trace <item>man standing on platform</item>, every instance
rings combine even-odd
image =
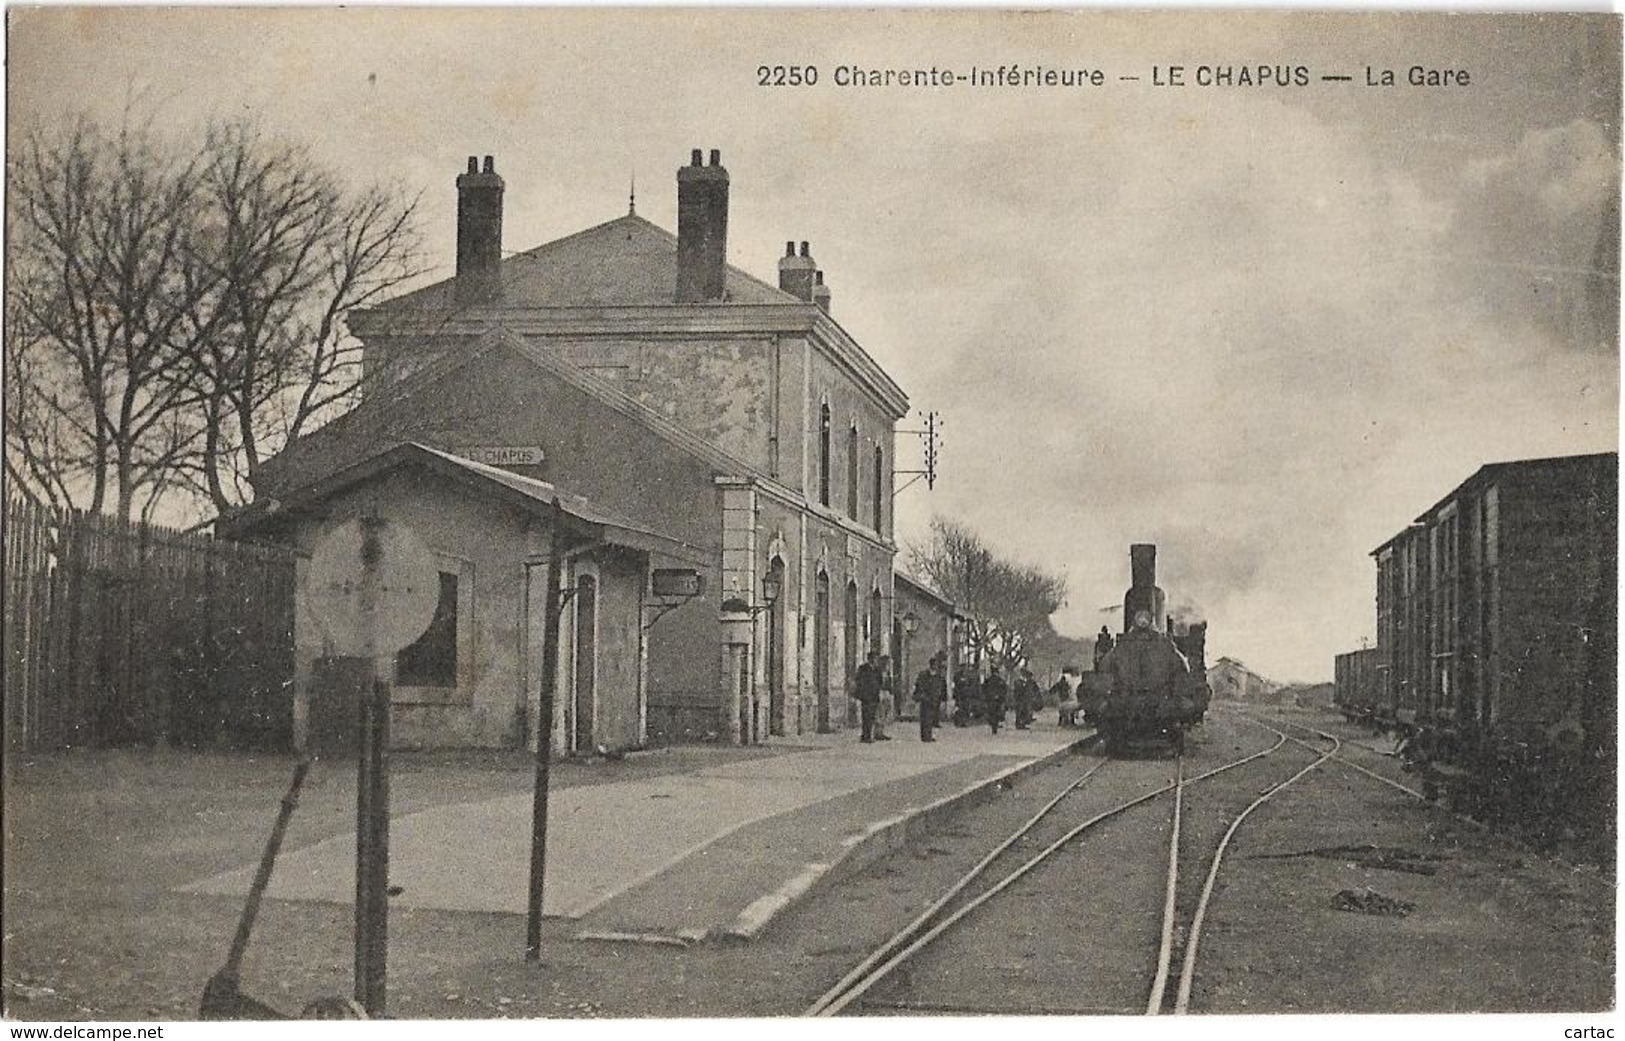
[[[927,670],[921,672],[915,682],[913,696],[918,704],[921,742],[934,742],[933,730],[938,724],[939,713],[947,693],[942,657],[939,653],[930,659]]]
[[[1034,712],[1040,693],[1030,668],[1023,666],[1014,684],[1015,725],[1017,729],[1030,730],[1034,716]]]
[[[992,733],[997,734],[1004,717],[1006,701],[1009,689],[1007,683],[1002,676],[999,663],[994,662],[987,677],[982,683],[981,692],[984,711]]]
[[[861,726],[861,742],[872,743],[876,740],[890,740],[884,735],[875,736],[876,718],[881,696],[881,680],[877,652],[871,651],[867,656],[866,661],[857,668],[854,680],[854,697],[860,703]]]

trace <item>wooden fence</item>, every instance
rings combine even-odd
[[[47,749],[160,743],[268,749],[286,748],[291,742],[295,560],[291,551],[222,541],[108,517],[54,509],[7,497],[4,516],[4,700],[7,748]]]

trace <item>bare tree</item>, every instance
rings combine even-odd
[[[1049,619],[1065,601],[1065,579],[999,558],[969,527],[935,516],[926,542],[907,547],[908,565],[940,593],[954,602],[967,617],[966,638],[978,657],[987,655],[1011,667],[1025,660],[1036,646],[1055,632]]]
[[[10,166],[6,353],[8,365],[7,416],[6,449],[8,473],[26,479],[49,500],[98,512],[111,506],[120,516],[132,516],[143,492],[162,482],[192,441],[192,432],[176,425],[192,397],[178,365],[212,329],[192,319],[200,302],[214,289],[209,274],[199,269],[195,218],[198,169],[145,127],[126,124],[111,134],[82,119],[58,134],[28,133]]]
[[[271,138],[250,124],[236,123],[209,127],[202,151],[202,191],[218,274],[218,296],[212,300],[214,335],[204,342],[188,373],[202,402],[203,442],[190,476],[219,511],[239,504],[247,494],[246,480],[263,460],[353,396],[362,378],[360,344],[347,334],[342,318],[349,309],[367,306],[424,270],[418,243],[416,201],[380,187],[349,192],[336,175],[317,164],[303,147]]]
[[[210,126],[190,145],[162,138],[127,118],[119,129],[107,132],[88,119],[27,135],[10,166],[6,356],[6,463],[9,479],[40,499],[99,512],[146,516],[176,490],[203,497],[216,512],[238,505],[248,495],[246,480],[261,460],[350,400],[362,378],[360,347],[343,326],[345,311],[367,306],[421,272],[415,201],[380,186],[354,191],[302,149],[241,123]]]

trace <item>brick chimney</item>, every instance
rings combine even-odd
[[[800,245],[800,255],[796,254],[794,241],[786,242],[786,252],[779,262],[779,289],[807,302],[813,302],[816,265],[809,252],[809,244],[803,240]]]
[[[831,309],[831,291],[824,283],[824,273],[816,270],[813,291],[813,301],[824,313],[829,314]]]
[[[720,150],[711,150],[709,165],[702,165],[702,151],[694,148],[690,165],[678,169],[678,263],[676,299],[680,303],[713,302],[724,298],[729,187],[729,175],[720,162]]]
[[[502,295],[501,277],[503,200],[504,182],[494,169],[493,156],[484,156],[483,171],[479,169],[476,157],[469,156],[467,172],[457,177],[458,200],[455,302],[460,305],[500,303]]]

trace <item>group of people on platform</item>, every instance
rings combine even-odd
[[[1007,680],[999,663],[993,663],[985,679],[975,665],[963,664],[955,671],[953,725],[965,728],[975,721],[985,721],[996,735],[1013,708],[1015,729],[1029,730],[1044,696],[1029,667],[1015,668],[1013,679]],[[853,682],[853,696],[860,706],[861,742],[866,743],[891,740],[884,730],[896,704],[889,658],[872,651],[857,669]],[[941,713],[948,699],[947,654],[939,651],[915,679],[911,697],[917,703],[921,742],[935,741],[933,733],[941,724]]]

